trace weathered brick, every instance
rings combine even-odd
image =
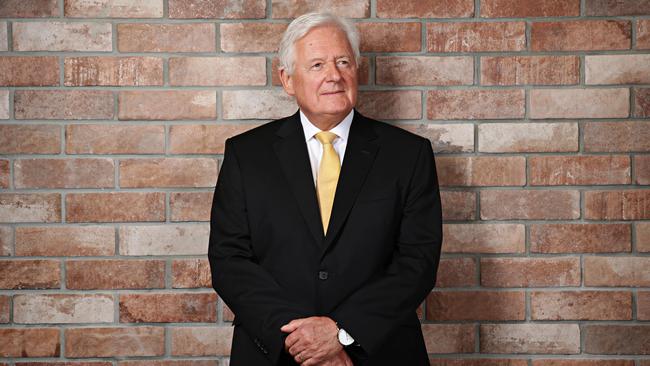
[[[464,359],[459,357],[454,359],[448,358],[429,358],[430,366],[528,366],[527,360],[523,359],[499,359],[489,358],[491,359],[483,358],[472,358]]]
[[[650,190],[623,190],[621,191],[587,191],[584,196],[585,204],[585,218],[597,220],[637,220],[650,219]]]
[[[288,24],[280,23],[220,23],[221,46],[221,50],[227,52],[277,52],[282,35]]]
[[[5,189],[9,188],[10,184],[10,164],[9,160],[3,160],[5,159],[1,160],[0,161],[0,188]]]
[[[358,23],[357,27],[359,31],[361,41],[360,48],[361,52],[416,52],[421,51],[421,23],[410,22],[404,23],[394,23],[368,22],[366,23]]]
[[[114,314],[114,303],[113,296],[109,294],[86,294],[82,295],[72,294],[30,294],[26,295],[14,295],[13,304],[14,323],[21,323],[34,324],[43,323],[109,323],[113,322]]]
[[[636,247],[639,252],[650,252],[650,222],[639,222],[635,224],[636,230]]]
[[[15,255],[20,256],[107,256],[115,254],[115,229],[107,226],[22,226],[16,228],[15,237]]]
[[[141,327],[105,328],[73,328],[65,329],[65,355],[72,358],[89,357],[154,356],[163,356],[165,348],[165,339],[164,335],[165,331],[163,327],[153,327],[143,326]]]
[[[9,96],[10,98],[9,90],[0,90],[0,119],[9,119],[10,115],[9,108]]]
[[[580,353],[580,330],[578,324],[480,324],[480,350],[484,353],[533,353],[556,354],[575,354]]]
[[[629,88],[619,88],[617,89],[539,89],[531,90],[530,95],[530,118],[621,118],[628,117],[630,109],[629,96]]]
[[[481,4],[481,18],[494,18],[505,17],[510,18],[533,17],[551,17],[576,16],[580,16],[580,0],[487,0],[483,0]]]
[[[637,295],[637,320],[650,320],[650,291],[639,291]]]
[[[359,98],[356,107],[360,113],[368,117],[382,120],[405,119],[422,119],[422,98],[421,91],[409,90],[391,91],[366,91],[359,93]]]
[[[10,256],[12,253],[12,249],[14,242],[14,232],[12,226],[0,226],[0,257],[5,256]]]
[[[58,57],[54,56],[35,57],[23,56],[5,56],[0,58],[0,69],[2,72],[0,75],[0,86],[54,86],[59,85],[59,70]]]
[[[580,286],[580,257],[552,257],[550,258],[481,258],[481,285],[487,287],[543,287],[566,286]]]
[[[422,324],[421,328],[424,337],[426,349],[428,353],[440,354],[453,353],[470,353],[474,352],[476,335],[476,326],[472,324]]]
[[[66,153],[71,154],[160,154],[165,152],[165,127],[161,125],[118,125],[78,124],[66,125]],[[57,126],[57,138],[59,132]]]
[[[225,147],[225,139],[244,132],[260,125],[256,123],[216,123],[218,124],[200,125],[191,125],[187,124],[177,125],[171,125],[169,135],[169,151],[173,154],[223,154]]]
[[[2,260],[0,267],[0,289],[37,289],[60,288],[60,265],[59,261],[51,260]]]
[[[170,201],[171,221],[209,221],[211,212],[211,205],[213,196],[213,192],[176,192],[170,194]]]
[[[486,56],[481,58],[481,84],[486,85],[526,85],[530,84],[539,85],[567,85],[579,83],[580,69],[580,61],[578,56]]]
[[[380,56],[376,58],[376,83],[380,85],[470,85],[473,83],[473,58],[469,57],[446,57],[424,56]]]
[[[436,288],[465,287],[472,287],[478,285],[477,276],[477,261],[473,258],[442,258],[439,263],[436,281]]]
[[[58,0],[3,0],[0,4],[0,17],[5,18],[26,18],[49,17],[58,17],[59,15]]]
[[[112,91],[94,90],[16,90],[15,95],[14,109],[16,119],[69,119],[73,120],[88,119],[112,119],[114,115],[114,103]]]
[[[515,320],[525,320],[525,293],[521,291],[513,292],[477,291],[433,291],[426,297],[427,320],[440,321],[446,321],[487,320],[492,321]],[[482,304],[477,307],[476,304]]]
[[[119,93],[118,103],[119,107],[118,118],[121,120],[169,120],[192,119],[215,119],[217,114],[216,107],[216,91],[204,90],[195,91],[185,90],[159,90],[155,91],[124,91]]]
[[[629,21],[607,20],[573,20],[571,21],[533,22],[531,30],[531,49],[534,51],[579,51],[602,50],[618,50],[629,49],[631,44],[631,25]]]
[[[432,90],[427,92],[427,114],[429,119],[441,120],[452,119],[456,120],[461,119],[506,119],[523,118],[525,111],[525,94],[524,90],[505,89],[496,90],[469,89],[471,90]]]
[[[100,158],[94,158],[90,159],[19,159],[14,162],[14,180],[16,188],[99,188],[114,187],[114,164],[112,159]]]
[[[56,154],[60,153],[61,137],[61,130],[59,126],[53,125],[21,124],[13,124],[9,125],[0,125],[0,154]]]
[[[377,17],[384,18],[457,18],[472,17],[474,14],[474,2],[471,0],[444,0],[440,1],[432,0],[404,0],[400,1],[388,0],[378,0],[376,5],[377,9]]]
[[[525,26],[525,22],[461,22],[455,23],[441,22],[427,23],[427,50],[430,52],[482,52],[505,51],[521,51],[525,49],[526,45]]]
[[[272,10],[273,18],[295,18],[303,14],[311,12],[323,12],[325,11],[349,18],[367,18],[370,14],[370,0],[364,0],[359,1],[351,0],[274,0],[272,3]]]
[[[120,247],[120,254],[125,255],[201,255],[207,253],[207,248],[209,233],[209,225],[203,224],[179,224],[177,225],[170,225],[124,226],[119,229]]]
[[[595,354],[614,354],[645,355],[650,354],[650,325],[645,324],[631,325],[593,325],[589,324],[584,326],[583,330],[585,339],[584,348],[584,353]]]
[[[100,289],[140,289],[163,288],[165,285],[165,262],[162,260],[68,260],[66,263],[66,287],[69,289],[81,290]]]
[[[636,15],[648,15],[650,12],[650,1],[646,0],[586,0],[585,5],[585,15],[590,16],[613,16]]]
[[[263,57],[173,57],[169,59],[169,75],[170,85],[175,85],[186,86],[190,85],[207,86],[230,86],[243,85],[250,86],[266,84],[266,59]]]
[[[597,185],[620,184],[630,184],[631,180],[630,165],[630,160],[628,156],[617,156],[610,155],[606,156],[540,156],[530,157],[528,161],[530,170],[530,185]]]
[[[210,158],[160,158],[156,159],[128,159],[120,160],[119,166],[120,172],[120,187],[127,188],[162,187],[214,187],[217,176],[217,160]]]
[[[222,113],[224,119],[275,119],[284,117],[295,113],[298,108],[294,98],[288,95],[283,90],[276,89],[272,90],[224,90],[222,93]]]
[[[163,15],[163,0],[129,0],[128,2],[117,0],[66,0],[64,9],[66,17],[114,18],[161,18]]]
[[[112,51],[112,31],[111,24],[106,22],[54,22],[56,21],[44,22],[41,21],[37,22],[15,22],[12,24],[13,34],[13,51],[76,51],[89,52]],[[45,34],[49,35],[46,37],[42,36]]]
[[[182,18],[187,19],[192,18],[215,19],[231,19],[254,18],[265,18],[266,2],[262,0],[169,0],[169,18]]]
[[[66,57],[64,63],[64,82],[66,86],[130,86],[163,85],[163,62],[162,58],[152,57],[118,57],[88,56],[86,57]]]
[[[179,259],[172,262],[172,288],[212,288],[210,267],[207,259]]]
[[[620,252],[631,252],[631,230],[630,225],[626,224],[535,224],[530,226],[530,251],[536,253],[597,253]]]
[[[158,323],[163,322],[167,323],[184,322],[216,322],[216,310],[217,296],[213,291],[212,293],[169,293],[159,294],[155,293],[139,294],[125,294],[120,296],[120,323],[139,323],[143,322],[150,323],[154,322]]]
[[[443,226],[443,235],[444,239],[443,252],[448,253],[523,253],[525,250],[525,229],[524,225],[518,224],[448,224]]]
[[[639,55],[597,55],[585,57],[585,84],[645,84],[650,83],[650,55]]]
[[[132,24],[117,24],[117,34],[118,38],[117,47],[120,52],[212,52],[216,51],[215,41],[216,33],[214,24],[208,23],[176,24],[153,24],[136,23]]]
[[[634,360],[620,360],[608,359],[604,360],[586,359],[564,359],[566,360],[558,359],[535,359],[531,361],[533,366],[634,366]]]
[[[578,151],[578,141],[579,131],[577,123],[487,123],[478,125],[478,149],[482,152],[573,152]]]
[[[533,320],[632,320],[632,293],[627,291],[537,291],[531,293],[531,316]]]
[[[69,193],[66,197],[66,222],[103,222],[156,221],[164,221],[165,217],[165,194],[162,192],[114,192],[110,193]]]
[[[646,118],[650,117],[650,88],[634,88],[634,117]]]
[[[636,29],[636,49],[650,49],[650,19],[638,19]]]
[[[60,354],[60,346],[59,329],[53,328],[0,328],[0,357],[58,357]]]
[[[623,152],[634,151],[645,152],[650,151],[650,122],[642,121],[622,121],[618,122],[586,122],[583,129],[584,149],[587,152]]]
[[[226,356],[230,355],[230,349],[232,341],[232,327],[219,327],[211,326],[209,327],[174,327],[171,331],[171,354],[174,356]]]
[[[526,184],[526,161],[524,157],[453,157],[437,156],[436,163],[440,186],[522,186]]]
[[[476,217],[476,193],[464,191],[442,191],[441,196],[443,220],[474,220]]]
[[[0,193],[0,222],[18,223],[23,222],[61,222],[61,199],[60,194],[56,193]]]
[[[9,323],[10,319],[10,312],[11,296],[0,295],[0,324],[3,323]]]
[[[587,256],[584,259],[584,282],[586,286],[608,286],[645,287],[650,286],[650,271],[646,270],[650,267],[650,257],[609,257]]]
[[[523,220],[576,219],[580,218],[580,195],[578,191],[570,190],[488,190],[480,192],[481,218],[484,220],[500,220],[519,219]]]
[[[449,153],[470,152],[474,152],[474,125],[469,123],[461,124],[412,123],[397,123],[395,125],[413,133],[417,134],[430,140],[435,153]]]

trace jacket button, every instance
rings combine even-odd
[[[319,271],[318,276],[319,279],[322,280],[327,280],[328,278],[328,272],[326,271]]]

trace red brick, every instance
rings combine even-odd
[[[634,112],[633,116],[638,117],[645,118],[650,117],[650,88],[634,88],[634,95],[633,108]]]
[[[474,220],[476,217],[476,193],[464,191],[441,191],[441,199],[443,210],[443,220]]]
[[[162,356],[165,350],[164,327],[144,327],[104,328],[75,328],[65,329],[65,355],[70,358],[91,357],[152,356]]]
[[[528,161],[530,170],[530,185],[594,185],[627,184],[631,184],[630,169],[630,160],[628,156],[617,156],[610,155],[606,156],[540,156],[530,157]]]
[[[266,59],[263,57],[174,57],[169,59],[169,75],[170,85],[175,85],[186,86],[190,85],[207,86],[232,86],[241,85],[252,86],[256,85],[261,86],[266,85]],[[246,70],[246,72],[241,72],[241,70]]]
[[[60,265],[59,261],[49,260],[2,260],[0,267],[0,289],[37,289],[60,288]]]
[[[273,18],[295,18],[303,14],[311,12],[330,12],[348,18],[367,18],[370,14],[370,1],[368,0],[278,0],[272,1],[272,10]]]
[[[617,122],[586,122],[583,129],[584,147],[585,152],[627,152],[631,151],[650,152],[650,122],[644,121],[621,121]]]
[[[492,321],[515,320],[525,320],[525,293],[520,291],[516,292],[472,291],[433,291],[427,297],[427,320],[440,321],[446,321],[487,320]],[[482,304],[477,307],[476,304]]]
[[[480,327],[480,349],[482,353],[533,353],[556,354],[576,354],[580,353],[580,330],[578,324],[482,324]]]
[[[104,289],[140,289],[163,288],[165,285],[165,262],[162,260],[68,260],[66,263],[66,285],[67,289],[81,290]]]
[[[157,322],[173,323],[178,322],[216,322],[216,306],[217,298],[215,292],[211,293],[172,293],[158,294],[154,293],[140,294],[124,294],[120,296],[120,323],[139,323],[144,322],[148,323]]]
[[[576,16],[580,16],[580,0],[487,0],[483,0],[481,4],[481,17],[486,18],[494,18],[505,17],[510,18],[533,17],[551,17]]]
[[[440,120],[444,120],[451,119],[455,120],[462,119],[506,119],[523,118],[525,111],[525,94],[524,90],[495,90],[468,89],[464,90],[432,90],[427,92],[427,114],[429,119]]]
[[[442,258],[439,263],[436,281],[436,288],[467,287],[478,286],[477,275],[477,263],[475,258],[460,258]]]
[[[531,30],[531,49],[534,51],[579,51],[602,50],[618,50],[629,49],[631,44],[631,25],[629,21],[604,20],[574,20],[570,21],[540,22],[533,22]]]
[[[590,16],[614,16],[637,15],[648,15],[650,12],[650,1],[646,0],[586,0],[585,5],[585,15]]]
[[[627,291],[538,291],[531,293],[531,316],[533,320],[632,320],[632,293]]]
[[[435,22],[427,24],[427,50],[430,52],[482,52],[505,51],[521,51],[526,49],[525,22],[465,22],[459,23]]]
[[[114,164],[112,159],[100,158],[94,158],[90,159],[19,159],[14,162],[14,180],[16,188],[101,188],[114,187]]]
[[[125,23],[121,24],[117,24],[117,46],[120,52],[212,52],[216,51],[215,40],[216,35],[214,24],[209,23],[173,24],[148,24],[140,23],[128,24]]]
[[[0,17],[5,18],[25,18],[48,17],[58,17],[59,15],[58,0],[3,0],[0,4]]]
[[[0,160],[0,188],[5,189],[9,188],[10,184],[10,164],[9,160]]]
[[[531,90],[530,95],[530,118],[537,118],[621,118],[628,117],[630,109],[629,94],[629,88],[619,88],[617,89],[541,89]]]
[[[14,234],[12,226],[0,226],[0,257],[4,256],[8,256],[12,255],[12,248],[14,244]]]
[[[152,57],[119,57],[89,56],[87,57],[66,57],[64,63],[64,84],[67,86],[128,86],[163,85],[163,62],[162,58]]]
[[[446,57],[424,56],[380,56],[376,58],[376,83],[380,85],[470,85],[473,83],[473,58],[469,57]]]
[[[209,327],[177,327],[171,328],[171,354],[174,356],[226,356],[230,355],[230,349],[232,341],[232,337],[233,327],[219,327],[211,326]]]
[[[645,84],[650,83],[650,55],[600,55],[596,56],[585,56],[585,80],[586,84]]]
[[[66,153],[71,154],[161,154],[165,152],[165,127],[161,125],[129,125],[74,124],[66,126]]]
[[[636,49],[650,49],[650,19],[638,19],[636,29]]]
[[[145,360],[143,361],[122,361],[117,364],[120,366],[219,366],[219,360]]]
[[[635,224],[636,230],[636,249],[640,252],[650,252],[650,222],[638,222]]]
[[[116,18],[161,18],[163,15],[163,0],[130,0],[126,2],[118,0],[65,0],[65,17]]]
[[[227,19],[260,18],[265,18],[266,2],[263,0],[169,0],[169,18],[178,18]]]
[[[650,267],[650,258],[646,257],[608,257],[586,256],[584,259],[584,282],[586,286],[597,286],[612,287],[616,286],[635,287],[646,287],[650,286],[650,271],[646,270]]]
[[[16,228],[15,237],[15,255],[20,256],[109,256],[115,254],[115,229],[107,226],[22,226]]]
[[[626,224],[535,224],[530,226],[530,251],[536,253],[597,253],[620,252],[631,252],[631,230],[630,225]]]
[[[416,52],[421,51],[421,23],[410,22],[402,23],[366,22],[368,23],[358,23],[357,27],[359,31],[361,41],[360,48],[361,52]]]
[[[432,144],[434,152],[441,153],[474,152],[474,125],[469,123],[461,124],[456,123],[452,124],[418,123],[396,123],[395,125],[416,134],[426,138],[430,140]]]
[[[589,191],[585,192],[585,218],[596,220],[637,220],[650,219],[650,190],[625,190],[621,191]]]
[[[0,193],[0,222],[18,223],[23,222],[61,222],[61,198],[59,193]]]
[[[221,45],[221,50],[227,52],[277,52],[280,40],[288,24],[278,23],[220,23]]]
[[[27,294],[25,295],[15,295],[13,300],[14,308],[14,323],[21,323],[34,324],[43,323],[112,323],[114,318],[114,300],[112,295],[108,294]]]
[[[209,264],[207,259],[179,259],[172,262],[172,288],[212,288],[211,281],[211,273]]]
[[[523,359],[496,359],[492,358],[488,359],[484,358],[480,359],[476,358],[467,359],[457,358],[452,359],[448,358],[442,358],[438,359],[430,358],[429,360],[431,366],[528,366],[527,360]]]
[[[455,353],[470,353],[474,352],[476,335],[476,326],[472,324],[423,324],[421,326],[426,348],[428,353],[440,354]]]
[[[189,124],[175,125],[170,126],[169,139],[169,151],[173,154],[224,154],[225,140],[230,137],[244,132],[260,125],[256,123],[217,123],[206,125],[191,125]]]
[[[110,193],[69,193],[66,197],[66,222],[98,222],[165,221],[165,194],[162,192],[154,192],[150,193],[142,192],[114,192]]]
[[[209,239],[209,225],[203,224],[181,224],[175,225],[167,224],[165,225],[150,225],[142,226],[132,225],[124,226],[119,229],[120,247],[120,254],[125,255],[205,255],[207,252],[207,246]]]
[[[584,359],[568,359],[564,360],[558,359],[536,359],[532,360],[532,366],[634,366],[634,360],[618,360],[608,359],[604,360]]]
[[[531,123],[485,123],[478,126],[478,149],[482,152],[573,152],[578,151],[579,130],[577,123]]]
[[[0,357],[58,357],[60,354],[60,346],[59,329],[53,328],[0,328]]]
[[[9,323],[10,319],[10,312],[11,296],[8,296],[0,295],[0,323]]]
[[[439,179],[440,186],[522,186],[526,184],[526,162],[524,157],[450,157],[440,156],[436,158],[436,163]]]
[[[444,236],[443,252],[448,253],[523,253],[525,250],[525,229],[524,225],[518,224],[447,224],[443,226],[443,238]]]
[[[504,220],[519,219],[523,220],[576,219],[580,218],[580,195],[578,191],[566,190],[487,190],[480,193],[481,219],[486,220]]]
[[[213,195],[212,192],[176,192],[170,194],[170,201],[171,221],[210,221],[211,207]]]
[[[159,90],[157,91],[124,91],[119,93],[119,107],[118,118],[121,120],[173,120],[196,119],[216,119],[216,92],[207,90],[192,91],[188,90]]]
[[[112,119],[114,106],[112,91],[94,90],[58,90],[54,91],[46,90],[17,90],[15,93],[15,119],[69,119],[73,120],[86,119]]]
[[[472,17],[474,14],[474,2],[471,0],[444,0],[440,1],[432,0],[403,0],[399,1],[389,0],[378,0],[376,5],[377,9],[377,17],[384,18],[461,18]]]
[[[650,291],[639,291],[637,297],[637,320],[650,320]]]
[[[487,287],[544,287],[567,286],[580,286],[580,257],[551,257],[549,258],[481,258],[481,285]]]
[[[231,309],[226,305],[228,304],[223,303],[223,307],[222,316],[223,321],[226,321],[231,322],[234,320],[235,316]],[[418,311],[420,308],[422,307],[418,307]],[[420,319],[420,316],[418,316],[418,319]]]
[[[360,113],[371,118],[383,120],[388,120],[399,119],[403,120],[410,119],[422,119],[422,97],[420,91],[410,90],[390,91],[365,91],[360,93],[356,107]]]
[[[488,85],[570,85],[579,83],[580,67],[580,59],[576,56],[501,56],[497,57],[487,56],[481,58],[481,85]]]
[[[218,173],[217,170],[217,160],[209,158],[158,158],[156,159],[128,159],[120,160],[119,166],[120,172],[120,187],[125,188],[168,187],[214,187]]]
[[[112,28],[110,23],[106,22],[68,22],[41,21],[37,22],[15,22],[12,24],[13,36],[13,51],[68,51],[95,52],[112,51]],[[44,38],[44,34],[51,35]]]
[[[5,56],[0,58],[0,70],[2,70],[2,74],[0,74],[0,86],[55,86],[59,85],[59,70],[58,57],[54,56],[36,57],[14,56]]]
[[[224,119],[275,119],[285,117],[296,112],[298,108],[293,97],[286,94],[283,90],[277,89],[271,90],[226,90],[222,92],[222,113]]]
[[[590,325],[584,325],[583,331],[585,340],[584,345],[584,352],[591,354],[613,354],[644,355],[650,354],[650,325],[645,324],[643,325]]]

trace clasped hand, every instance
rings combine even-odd
[[[314,365],[323,366],[352,366],[353,364],[337,338],[338,328],[335,322],[331,319],[327,317],[310,317],[295,319],[281,327],[281,332],[290,333],[285,340],[285,350],[293,357],[296,362],[302,366],[310,366]]]

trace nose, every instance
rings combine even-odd
[[[336,61],[332,61],[327,63],[327,69],[326,73],[327,81],[338,82],[341,78],[341,74],[336,64]]]

